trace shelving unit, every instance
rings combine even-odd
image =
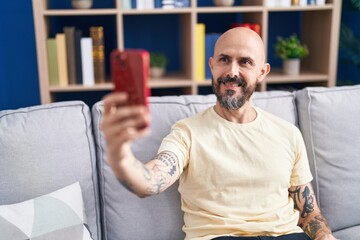
[[[121,49],[128,48],[126,38],[130,35],[140,33],[131,29],[131,21],[137,18],[147,18],[151,21],[155,17],[176,18],[177,25],[171,30],[179,36],[179,49],[174,48],[178,56],[178,65],[174,71],[170,71],[165,77],[158,79],[150,79],[149,85],[153,89],[179,89],[182,94],[197,94],[200,88],[210,88],[212,82],[208,79],[203,82],[195,81],[195,27],[200,19],[212,18],[215,14],[220,19],[227,15],[236,17],[246,22],[257,23],[261,25],[261,34],[265,43],[268,60],[272,66],[271,72],[265,81],[259,86],[258,90],[263,91],[270,85],[293,83],[300,83],[312,85],[334,86],[336,81],[337,55],[342,0],[327,0],[326,5],[321,6],[315,5],[301,7],[297,6],[287,7],[266,7],[265,0],[242,0],[240,5],[229,7],[199,6],[197,1],[191,0],[191,6],[187,8],[139,10],[133,9],[125,10],[121,8],[120,1],[115,0],[112,8],[94,8],[86,10],[66,9],[49,9],[47,0],[32,0],[35,28],[38,68],[41,102],[46,103],[56,101],[56,94],[63,93],[106,91],[110,91],[113,87],[111,83],[97,84],[93,86],[71,85],[63,87],[49,85],[48,66],[46,47],[46,40],[50,35],[53,25],[51,21],[56,18],[73,17],[102,17],[107,16],[114,19],[115,38],[115,46],[105,46],[105,48],[117,48]],[[300,15],[300,35],[302,42],[306,43],[310,52],[310,56],[302,60],[301,74],[297,76],[288,76],[281,73],[271,61],[271,43],[275,41],[271,31],[276,27],[272,22],[272,14],[280,15],[284,13],[295,13]],[[229,28],[230,23],[226,26],[222,26],[224,31]],[[143,47],[141,42],[139,47]]]

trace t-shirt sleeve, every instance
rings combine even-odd
[[[169,151],[176,155],[179,162],[180,174],[182,173],[184,168],[187,166],[189,157],[190,145],[190,132],[189,130],[184,123],[178,122],[172,126],[171,131],[163,140],[159,148],[158,153],[163,152]]]
[[[295,154],[295,159],[292,173],[290,181],[291,186],[297,186],[301,185],[306,184],[312,181],[313,178],[310,170],[308,158],[306,149],[303,138],[299,129],[295,128],[294,136]]]

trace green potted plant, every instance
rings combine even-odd
[[[167,63],[167,59],[166,55],[160,52],[151,52],[150,55],[150,66],[151,76],[155,78],[157,78],[162,77],[165,73]]]
[[[285,74],[291,75],[295,75],[299,74],[300,70],[300,60],[307,56],[309,53],[308,49],[306,45],[301,43],[299,39],[296,34],[294,34],[287,38],[279,37],[277,38],[277,42],[275,46],[275,52],[276,56],[281,58],[283,61],[283,70]]]

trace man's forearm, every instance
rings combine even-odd
[[[163,152],[158,155],[155,159],[145,164],[138,160],[133,156],[120,162],[116,162],[116,166],[112,166],[113,169],[118,179],[123,186],[130,191],[134,193],[140,197],[144,197],[158,194],[163,191],[173,183],[176,181],[179,175],[179,171],[178,162],[174,155],[170,153]]]
[[[303,219],[300,218],[299,225],[304,231],[311,239],[319,239],[321,236],[326,235],[332,234],[332,232],[328,223],[325,217],[319,212],[315,212],[305,217],[307,218]]]
[[[308,185],[293,187],[289,190],[290,195],[294,201],[294,208],[299,211],[300,217],[299,215],[299,220],[298,224],[311,239],[322,239],[322,236],[331,235],[332,233],[329,225],[326,219],[322,214],[316,202],[315,196],[312,189],[311,184]]]

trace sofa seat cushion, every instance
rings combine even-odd
[[[81,189],[78,182],[48,194],[19,203],[8,205],[0,205],[0,226],[1,238],[14,240],[35,239],[43,239],[60,240],[64,239],[83,240],[92,240],[91,236],[85,224],[85,220],[83,202]]]
[[[83,195],[86,215],[90,230],[95,240],[100,239],[100,227],[98,193],[98,184],[96,168],[96,158],[94,140],[92,133],[91,117],[89,109],[83,102],[74,101],[48,104],[14,110],[0,111],[0,205],[11,204],[20,202],[37,197],[56,190],[76,182],[80,183]]]
[[[334,231],[340,230],[353,226],[360,225],[360,146],[360,86],[352,86],[348,87],[341,87],[329,88],[313,87],[302,90],[297,93],[298,110],[300,128],[304,136],[309,158],[311,169],[314,177],[313,184],[320,208]],[[360,236],[359,228],[357,228],[357,236]],[[348,237],[344,237],[340,239],[351,239]]]
[[[182,232],[183,220],[183,215],[181,208],[180,196],[177,190],[178,186],[177,182],[163,193],[149,198],[141,199],[126,190],[116,179],[107,163],[105,141],[101,133],[99,126],[101,120],[102,110],[102,101],[93,106],[92,112],[96,139],[98,159],[100,188],[102,200],[104,232],[108,240],[122,239],[131,240],[145,239],[149,240],[168,239],[177,240],[184,239],[184,233]],[[132,147],[134,153],[137,158],[144,162],[154,158],[162,140],[169,132],[172,125],[177,121],[184,118],[189,117],[215,104],[216,99],[214,95],[201,96],[199,95],[191,95],[187,96],[150,97],[149,104],[151,115],[151,134],[144,138],[137,140]],[[296,123],[296,111],[294,94],[287,92],[256,92],[254,95],[254,104],[259,107],[275,114],[285,119],[294,124]]]
[[[358,240],[360,236],[360,225],[356,226],[355,226],[339,230],[335,232],[334,231],[334,235],[337,239],[342,240]]]

